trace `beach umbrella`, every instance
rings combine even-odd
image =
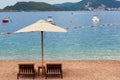
[[[42,67],[44,63],[44,42],[43,38],[44,36],[44,32],[67,32],[67,30],[65,30],[65,29],[55,25],[49,23],[44,20],[40,20],[34,23],[19,30],[18,30],[15,32],[13,33],[17,33],[30,32],[41,32],[41,46],[42,60]]]

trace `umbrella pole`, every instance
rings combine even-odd
[[[44,36],[43,31],[41,31],[41,47],[42,51],[41,49],[42,53],[42,67],[44,63],[44,45],[43,34]]]

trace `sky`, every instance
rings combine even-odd
[[[14,5],[15,3],[24,1],[27,2],[31,1],[38,2],[45,2],[51,4],[57,4],[67,2],[78,2],[82,0],[0,0],[0,9],[3,9],[4,7]]]

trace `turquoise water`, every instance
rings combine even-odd
[[[26,26],[31,24],[37,21],[37,20],[44,19],[46,20],[48,16],[52,16],[57,25],[68,29],[68,33],[54,33],[46,32],[44,37],[44,47],[45,59],[49,59],[51,60],[55,59],[58,60],[62,59],[69,60],[120,60],[120,12],[118,11],[98,11],[94,12],[84,11],[78,11],[74,12],[1,12],[0,15],[0,20],[5,17],[10,17],[11,21],[8,23],[4,23],[0,22],[0,60],[6,60],[27,59],[33,59],[33,60],[37,59],[41,59],[41,37],[39,32],[30,33],[12,34],[8,35],[3,33],[10,32],[14,32],[19,29]],[[93,25],[92,19],[93,15],[98,15],[98,17],[102,20],[98,23]]]

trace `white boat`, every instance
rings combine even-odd
[[[100,21],[99,17],[95,15],[94,17],[93,15],[92,21],[95,22],[99,22]]]
[[[52,23],[50,24],[56,25],[54,21],[53,20],[52,16],[48,16],[47,22]]]

